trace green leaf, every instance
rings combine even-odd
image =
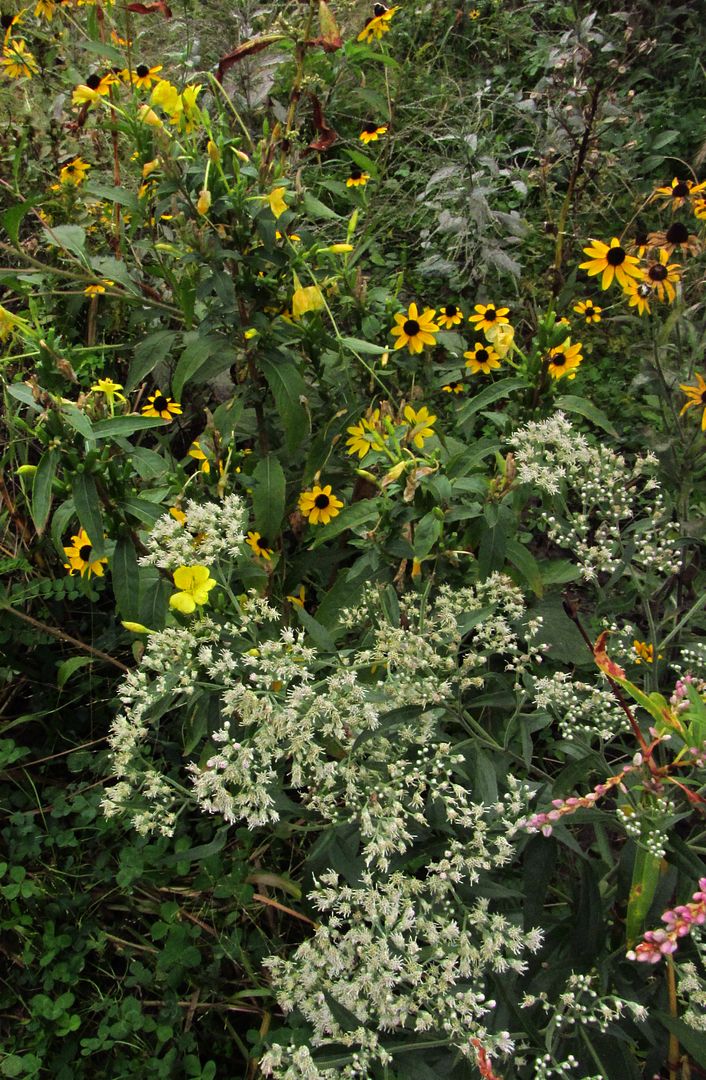
[[[0,216],[0,220],[3,228],[7,233],[14,245],[19,245],[19,229],[22,221],[26,215],[36,203],[41,202],[40,198],[29,200],[11,207]]]
[[[661,857],[652,853],[641,847],[636,847],[636,852],[626,918],[626,934],[628,947],[632,947],[641,935],[645,921],[653,900],[660,876]]]
[[[175,591],[172,583],[162,578],[156,567],[142,567],[140,573],[139,618],[135,620],[152,629],[158,630],[163,628],[166,620],[169,596]]]
[[[104,536],[104,529],[100,503],[95,481],[91,474],[83,473],[78,473],[73,477],[72,488],[73,499],[76,513],[91,542],[94,558],[100,558],[105,554]]]
[[[651,1015],[659,1021],[667,1030],[678,1038],[680,1044],[701,1068],[706,1068],[706,1041],[702,1033],[690,1027],[682,1020],[654,1009]]]
[[[505,559],[507,536],[506,523],[502,518],[493,527],[489,527],[487,523],[483,523],[478,558],[478,567],[481,580],[486,579],[493,571],[501,569]]]
[[[541,597],[543,593],[543,584],[540,569],[534,557],[529,550],[513,538],[507,537],[505,548],[505,557],[520,573],[537,597]]]
[[[134,358],[130,368],[125,388],[127,392],[131,391],[153,371],[156,365],[165,360],[172,350],[179,336],[177,332],[166,330],[159,330],[147,336],[134,348]]]
[[[254,483],[252,496],[256,529],[271,543],[279,533],[285,506],[285,475],[279,460],[274,454],[271,454],[259,461],[253,472]]]
[[[116,604],[122,618],[126,620],[139,621],[138,616],[140,612],[140,569],[138,565],[135,549],[129,536],[118,539],[111,562],[111,578]]]
[[[565,395],[556,399],[554,403],[557,409],[575,413],[584,417],[603,430],[614,438],[619,438],[619,434],[606,415],[590,402],[583,398],[570,395]]]
[[[416,524],[414,531],[413,548],[414,554],[418,559],[422,559],[429,554],[443,531],[443,521],[431,510]]]
[[[112,437],[123,437],[132,434],[136,431],[166,426],[169,422],[157,417],[149,417],[135,414],[109,418],[95,424],[93,428],[93,438],[98,439]]]
[[[61,247],[78,257],[82,262],[86,261],[85,245],[86,237],[85,229],[76,225],[64,224],[45,229],[47,236],[47,242],[51,245]]]
[[[334,220],[338,220],[341,216],[312,195],[308,191],[303,194],[303,206],[307,215],[315,219]]]
[[[53,449],[45,452],[40,460],[33,478],[31,502],[31,514],[38,536],[43,534],[50,511],[52,498],[52,485],[60,458],[60,453]]]
[[[178,362],[172,378],[172,395],[176,401],[180,401],[184,386],[191,380],[210,357],[215,356],[221,356],[228,346],[224,338],[206,335],[196,337],[188,341]],[[190,334],[185,336],[185,341],[193,336]]]
[[[75,430],[85,438],[91,440],[94,438],[92,425],[90,420],[83,412],[73,405],[64,405],[61,409],[61,414]]]
[[[115,186],[95,183],[88,183],[83,186],[83,190],[85,194],[92,195],[104,200],[124,206],[134,212],[138,210],[139,204],[135,194],[124,188]]]
[[[528,385],[525,380],[517,377],[511,377],[492,384],[477,394],[458,410],[458,424],[462,428],[472,416],[489,405],[499,400],[507,397],[516,390],[526,388]]]
[[[301,399],[307,398],[307,386],[297,367],[290,360],[278,361],[266,357],[259,359],[259,365],[272,393],[284,427],[286,449],[290,453],[297,449],[306,436],[309,426],[308,416]]]
[[[122,499],[122,508],[129,514],[150,527],[161,517],[164,512],[164,508],[145,499],[130,497]]]
[[[316,526],[317,532],[314,542],[311,546],[312,550],[320,546],[346,530],[354,530],[366,524],[371,523],[378,518],[378,509],[376,500],[364,500],[341,510],[338,516],[333,519],[326,526]]]
[[[381,346],[365,341],[365,340],[352,337],[341,337],[340,342],[353,351],[359,353],[369,355],[381,355],[390,350]]]
[[[76,656],[68,659],[59,665],[57,672],[57,684],[59,689],[62,689],[73,673],[81,668],[93,663],[93,658],[89,656]]]
[[[335,641],[326,629],[301,606],[297,604],[292,606],[300,624],[305,630],[316,646],[323,651],[334,653],[336,649]]]

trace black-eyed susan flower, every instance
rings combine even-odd
[[[635,654],[635,664],[639,664],[643,663],[654,664],[654,648],[653,644],[644,642],[636,639],[633,642],[633,650]],[[658,654],[658,658],[662,658],[662,654]]]
[[[677,249],[694,256],[700,253],[702,246],[697,236],[691,233],[685,224],[681,222],[673,222],[666,231],[653,232],[649,236],[649,242],[651,246],[662,248],[670,255]]]
[[[115,74],[109,72],[102,76],[94,73],[89,76],[84,84],[79,84],[72,93],[72,104],[77,105],[89,104],[95,102],[101,98],[108,96],[111,87],[118,84],[119,80]]]
[[[349,437],[346,441],[349,455],[357,454],[361,461],[370,451],[381,451],[384,447],[384,441],[378,427],[380,418],[380,409],[375,409],[370,415],[361,419],[359,423],[346,428]]]
[[[357,40],[370,44],[374,40],[379,40],[386,33],[390,30],[390,23],[399,7],[387,8],[382,4],[374,4],[374,16],[367,20],[363,29],[357,36]]]
[[[157,80],[158,74],[162,69],[162,65],[158,65],[151,67],[145,64],[139,64],[136,68],[132,69],[127,68],[122,70],[120,74],[124,81],[131,84],[140,89],[150,89]]]
[[[78,186],[84,182],[91,165],[87,163],[80,157],[77,157],[62,167],[60,171],[60,183],[64,185],[69,185]]]
[[[469,11],[468,16],[470,20],[475,21],[480,18],[481,13],[479,9],[475,8]]]
[[[643,275],[638,264],[638,260],[633,256],[628,255],[618,239],[613,237],[609,245],[597,240],[592,240],[589,247],[582,249],[589,256],[589,260],[580,264],[580,269],[586,269],[588,276],[595,276],[601,273],[601,286],[604,290],[608,288],[615,277],[620,285],[624,286],[629,277],[639,278]]]
[[[104,567],[108,562],[107,557],[96,558],[93,553],[93,546],[88,535],[82,527],[77,534],[71,537],[71,544],[63,547],[68,560],[64,565],[71,577],[78,572],[81,577],[89,578],[94,574],[101,578],[104,574]]]
[[[507,324],[509,321],[507,317],[510,308],[504,307],[498,308],[493,304],[484,305],[477,304],[473,306],[475,314],[469,316],[469,322],[475,325],[476,330],[483,331],[490,329],[497,325]]]
[[[98,380],[96,384],[92,385],[90,389],[92,393],[101,393],[106,399],[111,409],[112,409],[115,401],[126,402],[126,397],[119,392],[123,389],[122,384],[119,384],[107,377]]]
[[[447,304],[441,308],[435,318],[442,328],[447,329],[452,329],[452,327],[458,325],[462,322],[464,317],[462,312],[455,304]]]
[[[52,0],[38,0],[34,10],[34,16],[37,18],[42,18],[48,21],[52,21],[56,8],[56,3]]]
[[[410,303],[407,315],[397,313],[394,317],[396,325],[391,329],[390,334],[398,339],[394,348],[399,349],[406,346],[411,354],[421,353],[425,345],[434,345],[436,341],[434,334],[439,333],[439,326],[434,322],[435,310],[427,308],[420,314],[416,303]]]
[[[211,466],[207,456],[202,449],[198,440],[194,440],[186,454],[186,455],[200,462],[200,471],[209,475]]]
[[[306,591],[305,586],[302,584],[298,586],[296,595],[287,595],[286,598],[289,602],[296,606],[303,608],[305,606],[306,596]]]
[[[246,538],[246,542],[256,556],[261,557],[270,562],[273,553],[273,549],[269,547],[268,542],[258,531],[248,531]]]
[[[695,216],[700,220],[706,219],[706,198],[700,198],[694,199],[692,207]]]
[[[687,384],[680,384],[680,388],[687,397],[687,400],[680,412],[682,416],[687,410],[693,406],[699,407],[703,409],[701,423],[702,431],[706,431],[706,382],[700,373],[696,373],[695,377],[698,385],[694,386]]]
[[[173,572],[173,582],[178,591],[170,596],[169,603],[172,608],[186,615],[193,613],[197,606],[202,606],[208,603],[210,591],[217,585],[216,581],[210,577],[210,569],[202,564],[192,566],[181,566]]]
[[[14,27],[20,25],[23,20],[23,12],[15,13],[3,13],[0,17],[0,28],[5,44],[9,41]]]
[[[349,176],[346,182],[346,187],[364,186],[369,182],[370,176],[357,166],[351,167]]]
[[[463,354],[466,359],[465,366],[474,374],[481,372],[484,374],[488,374],[493,370],[501,367],[500,359],[495,349],[490,345],[486,346],[481,344],[476,344],[472,350],[467,351]]]
[[[20,39],[13,40],[6,37],[0,58],[0,67],[2,75],[11,79],[25,78],[30,79],[38,72],[37,61],[24,40]]]
[[[645,313],[650,314],[651,312],[649,301],[653,291],[651,285],[645,281],[637,281],[633,279],[629,279],[623,289],[624,295],[628,297],[629,306],[637,307],[640,317]]]
[[[344,504],[333,494],[331,485],[324,486],[314,485],[311,490],[302,492],[299,498],[299,509],[312,525],[320,524],[325,525],[333,518],[338,515]]]
[[[645,228],[640,227],[636,231],[632,238],[627,242],[627,249],[629,253],[639,258],[643,258],[650,246],[650,235]]]
[[[451,394],[459,394],[464,392],[465,388],[464,384],[459,381],[452,381],[442,387],[442,391]]]
[[[377,141],[379,138],[387,133],[388,128],[386,124],[380,124],[373,122],[366,122],[362,130],[359,135],[359,139],[366,144],[373,141]]]
[[[597,323],[601,321],[601,316],[602,308],[594,304],[592,300],[589,299],[584,301],[579,301],[572,309],[580,315],[589,326],[592,323]]]
[[[141,408],[142,415],[150,417],[159,417],[170,422],[176,416],[182,413],[182,409],[181,405],[164,396],[160,390],[156,390],[147,400],[147,404]]]
[[[565,342],[549,350],[547,371],[552,378],[556,380],[566,376],[569,380],[574,379],[578,368],[583,359],[581,352],[582,344],[578,342],[572,345],[568,337]]]
[[[404,420],[409,428],[405,436],[418,449],[423,449],[425,440],[434,436],[433,426],[437,417],[429,412],[425,405],[416,410],[410,405],[406,405],[403,411]]]
[[[644,271],[644,278],[661,301],[668,300],[671,304],[677,295],[674,286],[681,281],[680,265],[675,263],[668,263],[668,254],[663,248],[659,254],[659,259],[650,261]]]
[[[114,286],[115,282],[109,279],[103,279],[101,283],[94,284],[87,286],[84,290],[84,295],[91,297],[105,294],[106,288]]]
[[[706,191],[706,182],[696,183],[692,179],[681,180],[675,176],[670,185],[655,189],[654,198],[663,197],[671,206],[673,212],[691,200],[694,195],[698,195]]]

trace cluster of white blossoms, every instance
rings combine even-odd
[[[578,737],[590,740],[597,739],[609,741],[630,727],[625,713],[607,686],[607,682],[589,684],[575,679],[565,672],[557,672],[549,676],[533,679],[535,702],[538,708],[547,710],[556,721],[562,738],[570,742]]]
[[[496,1004],[482,991],[486,974],[522,973],[527,965],[523,955],[540,949],[541,930],[524,931],[501,914],[491,912],[487,898],[460,899],[464,888],[473,883],[481,870],[490,870],[508,859],[504,845],[497,846],[485,828],[465,834],[462,844],[455,841],[437,863],[428,864],[419,876],[394,871],[385,881],[366,873],[357,887],[348,885],[332,872],[323,873],[310,899],[326,917],[288,960],[273,957],[266,961],[276,986],[278,1002],[286,1013],[297,1009],[312,1027],[310,1046],[321,1053],[320,1067],[309,1052],[302,1061],[299,1047],[276,1044],[263,1057],[259,1065],[265,1075],[291,1079],[368,1076],[374,1063],[389,1064],[394,1060],[394,1035],[416,1033],[444,1039],[474,1062],[480,1045],[489,1058],[514,1049],[508,1031],[490,1032],[485,1025]],[[355,1047],[355,1061],[332,1072],[327,1067],[326,1047]]]
[[[151,565],[168,570],[196,564],[211,566],[221,557],[230,556],[245,539],[245,532],[248,516],[246,504],[240,496],[232,494],[225,497],[222,502],[199,503],[188,499],[176,518],[170,512],[162,516],[156,521],[146,539],[147,553],[139,558],[140,565]]]
[[[530,485],[545,496],[544,505],[535,511],[550,540],[569,551],[580,566],[585,581],[595,580],[599,573],[613,573],[627,563],[645,573],[667,574],[679,571],[678,531],[671,519],[654,473],[657,462],[651,453],[639,458],[630,467],[622,456],[603,445],[593,446],[560,412],[545,420],[530,423],[516,432],[512,438],[519,482]]]
[[[706,980],[693,962],[689,961],[677,965],[678,983],[678,996],[683,1007],[681,1017],[685,1023],[695,1030],[706,1034]],[[706,963],[706,941],[692,933],[692,940],[700,958],[702,972]]]

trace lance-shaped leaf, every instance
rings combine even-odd
[[[318,38],[307,41],[307,46],[317,45],[321,45],[325,52],[332,52],[342,48],[343,42],[337,23],[328,5],[324,0],[320,0],[319,5],[319,22],[321,34]]]
[[[221,58],[219,62],[216,77],[219,82],[223,82],[223,77],[231,67],[246,57],[258,53],[286,36],[282,34],[270,34],[247,40],[239,45],[230,53]]]
[[[319,137],[311,141],[308,145],[307,150],[322,151],[327,150],[338,138],[337,132],[328,125],[326,121],[321,103],[316,95],[310,94],[313,104],[313,118]]]
[[[158,12],[164,15],[166,19],[172,19],[172,12],[165,0],[152,0],[152,2],[145,3],[137,2],[131,3],[127,5],[127,10],[131,12],[142,14],[148,14]]]

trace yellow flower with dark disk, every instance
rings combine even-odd
[[[494,348],[490,345],[476,344],[472,350],[467,351],[463,354],[466,359],[465,366],[474,374],[482,373],[487,374],[501,366],[500,359]]]
[[[359,139],[366,144],[373,141],[377,141],[379,138],[387,133],[388,128],[386,124],[378,124],[374,122],[366,122],[362,130],[359,135]]]
[[[580,301],[573,307],[574,311],[583,317],[584,321],[589,325],[593,323],[597,323],[601,321],[601,313],[603,309],[599,306],[595,305],[591,299]]]
[[[52,0],[38,0],[34,10],[34,16],[37,18],[42,18],[48,21],[52,21],[56,8],[56,3]]]
[[[360,461],[371,451],[381,451],[384,447],[383,437],[378,429],[380,409],[375,409],[370,415],[361,419],[358,424],[348,427],[347,432],[350,436],[346,441],[349,455],[358,454]]]
[[[663,248],[669,256],[677,249],[694,256],[698,255],[702,249],[702,245],[697,236],[691,233],[684,223],[678,221],[672,223],[667,230],[651,233],[648,238],[650,246]]]
[[[463,321],[463,313],[455,304],[447,304],[441,308],[436,316],[437,321],[442,328],[449,330]]]
[[[671,206],[673,212],[678,209],[691,200],[694,195],[699,195],[706,190],[706,182],[696,183],[690,179],[682,180],[676,177],[674,177],[670,185],[655,189],[654,198],[661,197],[667,200]]]
[[[357,35],[357,40],[370,44],[374,40],[379,40],[386,33],[390,30],[390,22],[399,7],[387,8],[383,3],[376,3],[374,6],[374,13],[373,17],[367,20],[363,30]]]
[[[667,299],[670,304],[674,302],[676,295],[674,285],[679,283],[681,279],[681,267],[675,263],[668,263],[668,254],[663,248],[659,254],[659,259],[650,261],[644,271],[644,278],[661,301]]]
[[[695,215],[698,219],[706,219],[706,198],[701,197],[694,200],[692,209]]]
[[[150,417],[159,417],[165,420],[171,421],[174,417],[182,413],[182,409],[181,405],[173,401],[162,394],[160,390],[156,390],[152,395],[148,397],[146,405],[141,408],[142,415]]]
[[[78,186],[84,182],[91,165],[87,163],[80,157],[77,157],[62,167],[60,171],[60,184]]]
[[[390,331],[391,336],[399,338],[393,348],[398,349],[406,346],[411,354],[421,353],[426,345],[435,345],[436,341],[434,335],[439,332],[439,326],[434,322],[435,310],[426,308],[421,315],[415,302],[409,305],[408,314],[401,313],[393,316],[396,324]]]
[[[34,56],[28,48],[25,41],[21,39],[12,40],[6,37],[0,58],[1,73],[8,78],[16,79],[23,78],[31,79],[38,71],[38,65]]]
[[[680,388],[687,397],[687,401],[679,412],[682,416],[687,410],[693,406],[703,409],[701,423],[702,431],[706,431],[706,382],[700,373],[696,373],[697,386],[693,386],[688,384],[680,384]]]
[[[629,306],[636,307],[640,316],[645,313],[650,314],[651,312],[649,301],[653,291],[652,287],[646,280],[638,281],[629,278],[623,289],[624,295],[628,297]]]
[[[202,564],[192,566],[181,566],[174,571],[173,576],[174,584],[179,591],[173,594],[169,600],[170,606],[183,614],[192,614],[197,606],[202,606],[208,603],[210,591],[217,585],[216,581],[210,577],[210,569]]]
[[[365,186],[370,179],[370,176],[357,166],[351,167],[349,176],[346,182],[346,187]]]
[[[334,517],[338,515],[344,504],[333,494],[331,485],[324,486],[314,485],[311,490],[302,492],[299,498],[299,509],[312,525],[320,524],[325,525]]]
[[[507,316],[509,312],[509,308],[505,307],[498,308],[493,304],[483,305],[477,303],[474,307],[475,314],[469,316],[469,322],[475,325],[475,329],[479,331],[484,331],[509,322]]]
[[[568,337],[563,343],[549,350],[547,371],[552,378],[556,380],[566,376],[569,380],[575,379],[576,371],[583,359],[581,352],[582,344],[578,342],[572,345]]]
[[[268,542],[258,531],[249,531],[246,538],[246,542],[255,555],[263,558],[270,562],[274,550],[268,546]]]
[[[452,381],[442,387],[442,391],[451,394],[459,394],[464,392],[465,388],[464,383],[457,381]]]
[[[303,584],[298,587],[297,595],[287,595],[286,598],[289,602],[296,606],[303,608],[305,604],[306,596],[306,590]]]
[[[162,69],[162,65],[157,65],[151,68],[145,64],[139,64],[136,68],[132,69],[126,68],[121,71],[121,77],[126,83],[131,84],[140,89],[150,89],[157,80],[158,74]]]
[[[592,240],[589,246],[582,250],[589,256],[588,261],[579,264],[579,268],[586,270],[589,277],[601,274],[601,287],[605,290],[610,286],[615,276],[620,285],[624,287],[629,277],[639,278],[643,275],[638,263],[638,259],[633,256],[628,255],[618,239],[613,236],[609,245],[597,240]]]
[[[88,535],[82,527],[76,535],[72,535],[70,546],[64,546],[64,551],[69,561],[64,564],[71,577],[78,572],[81,577],[89,578],[94,574],[101,578],[104,574],[103,568],[108,562],[107,557],[96,558],[93,553],[93,546]]]
[[[406,437],[419,449],[423,449],[425,440],[434,436],[433,426],[437,418],[435,415],[430,414],[426,406],[422,406],[419,410],[415,410],[411,405],[406,405],[403,411],[404,420],[409,427]]]

